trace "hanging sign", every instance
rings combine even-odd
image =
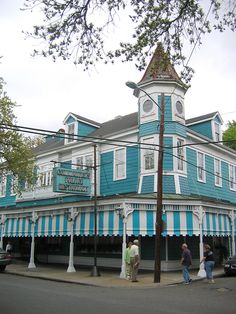
[[[57,167],[56,167],[54,168],[53,169],[53,192],[66,193],[74,194],[89,195],[90,193],[90,170],[88,169],[69,169]]]

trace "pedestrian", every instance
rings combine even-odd
[[[138,282],[137,277],[138,270],[140,262],[139,246],[139,242],[138,240],[134,240],[130,250],[130,262],[131,280],[133,282]]]
[[[182,245],[182,254],[180,264],[181,262],[182,267],[182,271],[184,280],[184,284],[189,284],[191,281],[189,273],[189,268],[192,263],[192,258],[191,253],[186,243],[185,243],[183,244]]]
[[[12,245],[9,241],[6,246],[6,252],[10,254],[12,253]]]
[[[133,243],[131,242],[132,241],[128,242],[128,245],[125,252],[125,256],[126,272],[126,279],[129,280],[130,280],[131,276],[131,271],[130,267],[131,257],[130,258],[131,247]]]
[[[204,246],[204,253],[201,262],[204,262],[205,269],[206,273],[206,277],[209,283],[214,283],[213,275],[213,271],[215,263],[214,259],[214,255],[211,249],[210,245],[206,244]]]

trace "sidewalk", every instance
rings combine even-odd
[[[119,270],[99,270],[102,276],[98,277],[90,277],[91,269],[85,269],[77,267],[75,273],[66,273],[67,267],[64,265],[36,265],[36,269],[28,269],[28,263],[20,261],[12,261],[14,262],[6,267],[5,273],[28,277],[44,279],[62,282],[78,284],[85,285],[105,287],[144,288],[151,288],[161,286],[165,286],[170,285],[179,284],[183,282],[182,273],[181,271],[171,272],[161,272],[161,283],[153,283],[153,272],[146,272],[142,271],[138,274],[138,278],[139,282],[133,283],[127,280],[119,278]],[[194,270],[189,272],[193,281],[200,280],[202,279],[197,276],[197,270]],[[216,268],[214,272],[215,277],[223,275],[223,268]]]

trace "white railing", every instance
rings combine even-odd
[[[46,198],[51,197],[59,194],[54,192],[53,193],[52,185],[48,186],[43,186],[34,188],[34,190],[30,190],[22,191],[22,194],[19,196],[17,196],[17,200],[39,198]]]

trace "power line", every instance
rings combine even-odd
[[[158,153],[158,149],[150,147],[141,147],[141,145],[146,146],[151,146],[160,147],[160,146],[156,144],[152,144],[136,142],[119,140],[115,140],[106,138],[102,138],[101,142],[101,138],[89,136],[82,136],[74,134],[72,135],[68,133],[60,133],[48,130],[33,128],[21,126],[13,125],[9,125],[1,124],[3,125],[3,129],[15,130],[16,131],[28,133],[47,136],[52,134],[54,137],[74,139],[74,137],[78,137],[80,141],[84,142],[93,143],[98,143],[97,141],[87,140],[84,138],[96,139],[100,139],[100,143],[104,143],[104,141],[107,141],[116,142],[116,141],[124,143],[124,144],[120,144],[108,143],[106,142],[106,145],[109,145],[123,147],[130,147],[132,146],[123,145],[126,144],[133,144],[138,145],[138,147],[134,147],[132,148],[139,149],[147,149],[151,151],[157,151]],[[209,141],[202,143],[202,142],[191,144],[185,144],[177,146],[164,146],[165,150],[167,148],[169,149],[181,147],[186,146],[211,144],[216,144],[221,142],[223,141],[219,141],[211,142],[213,141]],[[164,154],[168,154],[175,158],[180,159],[184,162],[193,166],[197,168],[202,168],[180,157],[168,152],[164,151]],[[213,175],[213,176],[217,176],[216,174],[207,170],[203,169],[206,172]],[[232,182],[224,177],[218,176],[219,177],[223,180],[225,180],[229,182]],[[37,131],[32,131],[35,130]],[[80,138],[82,137],[83,139]],[[236,140],[231,140],[234,141]]]
[[[102,144],[105,140],[106,142],[107,145],[114,145],[123,147],[125,145],[120,145],[116,142],[121,143],[135,145],[141,145],[150,146],[150,151],[152,146],[159,147],[161,146],[157,144],[144,143],[140,142],[139,142],[120,140],[116,139],[104,138],[86,135],[81,135],[66,133],[61,133],[49,130],[44,129],[32,128],[23,126],[15,125],[1,124],[3,129],[5,129],[17,131],[25,133],[40,135],[47,136],[53,135],[54,139],[56,136],[56,138],[75,139],[75,137],[77,137],[79,141],[83,142],[94,143],[98,143]],[[236,142],[236,139],[234,140],[209,141],[193,143],[179,145],[179,146],[165,146],[162,148],[175,148],[185,146],[203,145]],[[113,142],[111,143],[107,143],[108,142]]]

